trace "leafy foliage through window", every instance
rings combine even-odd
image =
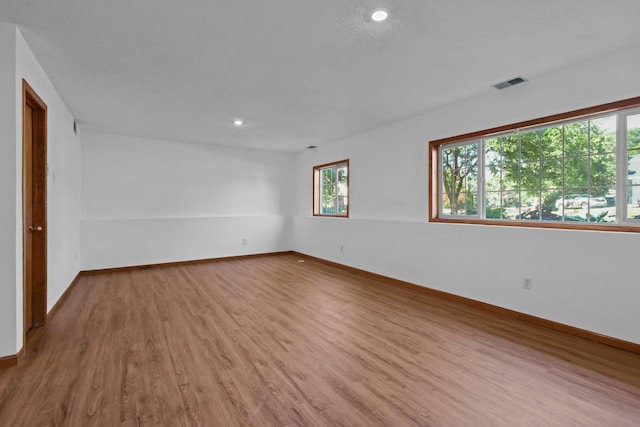
[[[449,142],[431,142],[433,166],[437,167],[437,186],[432,185],[432,203],[437,203],[437,210],[432,210],[432,219],[461,218],[518,222],[590,223],[640,225],[640,109],[617,109],[613,112],[596,113],[576,119],[552,120],[509,130],[479,132],[472,138]]]
[[[348,184],[349,180],[348,171],[349,167],[348,160],[342,161],[314,167],[314,204],[313,211],[314,215],[325,216],[348,216]]]
[[[442,149],[443,169],[443,207],[452,215],[473,215],[477,214],[477,193],[478,161],[478,143],[474,143]]]

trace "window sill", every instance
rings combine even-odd
[[[577,223],[560,222],[558,223],[537,221],[505,220],[476,219],[470,218],[452,218],[435,217],[429,218],[429,222],[438,223],[468,224],[479,225],[487,225],[513,227],[552,229],[580,230],[587,231],[625,232],[640,233],[640,223],[638,226],[613,224]]]

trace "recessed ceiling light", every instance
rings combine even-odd
[[[241,119],[235,119],[233,122],[234,125],[236,126],[240,126],[244,125],[244,121]]]
[[[374,10],[371,14],[371,19],[376,22],[380,22],[384,21],[388,18],[389,14],[389,10],[383,8],[379,8]]]

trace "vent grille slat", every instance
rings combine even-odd
[[[493,87],[499,90],[500,90],[519,84],[526,82],[527,80],[522,77],[517,77],[512,79],[501,82],[494,85]]]

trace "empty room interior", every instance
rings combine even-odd
[[[1,426],[248,426],[412,426],[639,426],[640,418],[640,2],[633,0],[594,1],[335,0],[178,2],[173,0],[32,2],[3,0],[0,4],[0,420]]]

